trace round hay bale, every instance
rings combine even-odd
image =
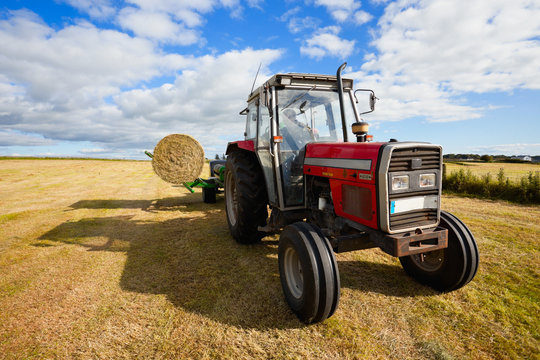
[[[204,152],[202,147],[192,136],[181,134],[171,134],[159,141],[154,150],[152,164],[155,173],[163,180],[175,184],[182,184],[182,183],[195,180],[201,174],[204,161]]]

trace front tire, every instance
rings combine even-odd
[[[429,286],[439,291],[444,292],[452,291],[461,288],[473,279],[477,271],[479,262],[479,254],[475,239],[470,231],[464,223],[453,215],[441,210],[440,227],[448,229],[448,247],[440,250],[414,255],[399,258],[402,265],[407,274],[421,283]]]
[[[291,309],[301,321],[308,324],[322,321],[333,315],[338,306],[340,294],[340,284],[339,273],[335,257],[329,241],[316,226],[301,221],[285,227],[281,235],[279,243],[278,258],[281,283],[286,300]]]
[[[256,243],[267,234],[258,230],[258,227],[266,225],[266,220],[268,216],[267,206],[268,200],[265,185],[265,181],[255,154],[241,150],[232,152],[227,158],[225,176],[225,205],[229,229],[234,239],[238,242],[244,244]]]

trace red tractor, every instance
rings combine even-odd
[[[336,311],[340,295],[340,277],[334,252],[338,253],[376,247],[399,259],[406,273],[418,281],[442,292],[456,290],[471,281],[478,268],[479,254],[474,237],[465,224],[452,214],[441,210],[442,146],[421,142],[371,142],[372,137],[367,134],[367,124],[360,119],[360,115],[374,110],[376,97],[372,90],[359,89],[353,92],[353,80],[340,77],[344,64],[338,70],[336,76],[294,73],[276,74],[248,96],[248,107],[240,113],[246,115],[245,140],[228,143],[224,178],[226,213],[230,232],[237,242],[246,244],[258,242],[266,235],[280,233],[278,257],[281,282],[286,300],[299,319],[306,323],[322,322]],[[359,114],[357,105],[357,91],[368,91],[370,110]]]

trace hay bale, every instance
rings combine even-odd
[[[200,176],[204,162],[204,152],[202,147],[192,136],[181,134],[171,134],[159,141],[154,150],[152,164],[155,173],[163,180],[175,184],[181,184],[185,182],[192,181]]]

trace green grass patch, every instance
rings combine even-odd
[[[497,199],[526,204],[540,204],[540,172],[530,172],[525,176],[521,177],[518,181],[513,181],[506,177],[503,169],[501,168],[495,177],[488,173],[481,176],[474,175],[470,170],[465,171],[462,169],[443,176],[443,190],[451,193],[462,194],[468,196],[491,199]]]

